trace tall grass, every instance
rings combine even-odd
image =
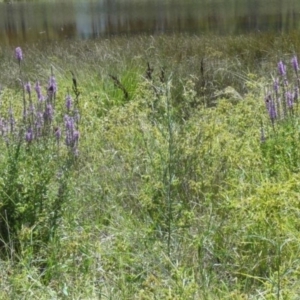
[[[79,155],[75,158],[63,140],[59,148],[52,131],[44,143],[27,143],[25,137],[26,129],[8,148],[5,140],[1,142],[1,198],[0,206],[2,221],[7,220],[3,199],[9,199],[7,190],[19,201],[11,202],[24,218],[16,218],[17,230],[13,236],[18,238],[18,252],[12,242],[11,234],[1,236],[6,245],[1,260],[1,299],[19,298],[132,299],[297,299],[299,292],[299,227],[298,114],[289,114],[283,119],[272,119],[265,103],[266,91],[273,95],[273,80],[277,75],[277,64],[282,59],[286,64],[299,50],[299,40],[293,33],[289,36],[260,35],[234,38],[177,36],[124,38],[60,45],[53,44],[44,49],[25,47],[21,68],[24,82],[39,80],[45,83],[51,74],[50,65],[57,81],[55,127],[60,126],[67,109],[65,96],[79,94],[80,124]],[[22,90],[17,79],[21,76],[11,48],[2,51],[1,96],[1,114],[8,119],[10,104],[22,124]],[[77,88],[72,91],[72,79],[76,79]],[[34,210],[35,205],[44,205],[44,210]],[[47,221],[54,216],[55,226]]]

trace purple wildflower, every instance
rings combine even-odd
[[[28,127],[27,133],[26,131],[25,138],[26,142],[30,143],[31,142],[32,142],[34,136],[33,135],[33,131],[31,127],[29,129]]]
[[[276,115],[276,110],[275,106],[273,102],[271,102],[268,109],[269,115],[272,122],[274,122],[274,120],[276,119],[277,113]]]
[[[291,61],[292,63],[292,65],[296,73],[298,72],[299,68],[297,57],[295,54]]]
[[[64,120],[65,120],[66,136],[65,142],[67,146],[71,148],[75,155],[76,152],[77,154],[77,149],[79,138],[79,131],[74,129],[76,128],[75,127],[74,118],[67,115],[65,115]]]
[[[15,56],[19,63],[20,63],[23,58],[23,56],[22,49],[19,47],[18,46],[15,50]]]
[[[47,122],[51,122],[53,118],[53,109],[51,104],[47,104],[45,109],[43,117],[44,117],[44,121]]]
[[[72,97],[69,95],[67,95],[66,98],[66,107],[68,111],[70,110],[73,102]]]
[[[33,115],[35,115],[35,110],[36,112],[35,107],[35,106],[32,102],[29,106],[29,110],[28,108],[30,114]]]
[[[279,90],[279,81],[277,77],[274,81],[274,84],[273,85],[275,93],[278,94]]]
[[[79,132],[75,130],[76,131],[70,132],[68,132],[66,138],[66,145],[74,149],[76,149],[77,143],[78,145],[79,136]]]
[[[54,133],[57,141],[59,144],[59,141],[61,137],[61,131],[59,127],[57,127],[54,129]]]
[[[73,134],[73,138],[74,142],[76,142],[77,143],[79,139],[79,131],[75,130]]]
[[[269,115],[270,119],[273,124],[277,116],[276,108],[273,100],[271,96],[272,95],[268,95],[266,98],[266,105]]]
[[[42,112],[38,112],[36,115],[35,125],[36,133],[37,136],[41,136],[42,132],[42,128],[44,123],[43,120],[43,114]]]
[[[281,60],[278,64],[278,71],[281,76],[285,76],[286,74],[286,67],[282,61]]]
[[[42,98],[41,87],[39,81],[37,81],[35,85],[35,89],[37,96],[38,100],[41,100]]]
[[[31,95],[31,86],[30,82],[27,82],[25,85],[25,89],[28,94]]]
[[[286,92],[286,99],[287,105],[290,109],[293,108],[294,100],[294,98],[291,92],[287,91],[289,92]]]
[[[289,85],[289,83],[286,77],[284,80],[284,85],[287,86]]]
[[[73,131],[74,129],[74,118],[67,115],[66,114],[64,118],[66,130],[69,131]]]
[[[56,93],[57,89],[57,85],[56,80],[54,76],[51,76],[48,83],[48,91],[51,95]]]

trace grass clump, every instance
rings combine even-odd
[[[21,296],[34,298],[137,299],[298,299],[299,247],[298,163],[299,131],[296,93],[297,71],[289,72],[286,79],[274,69],[280,59],[285,60],[296,53],[284,48],[284,37],[251,37],[251,48],[244,37],[207,39],[169,36],[152,38],[138,37],[131,39],[119,38],[97,42],[87,42],[62,48],[56,45],[49,46],[49,53],[28,51],[21,63],[22,74],[16,63],[12,74],[27,83],[41,77],[40,82],[48,82],[42,71],[51,65],[59,90],[55,96],[55,113],[39,139],[29,140],[28,128],[33,125],[30,113],[24,115],[24,97],[28,109],[29,95],[9,74],[0,76],[4,86],[1,93],[1,116],[8,126],[1,145],[1,180],[0,187],[2,224],[11,230],[2,231],[1,284],[4,299]],[[80,144],[69,142],[72,119],[76,130],[80,130]],[[282,44],[282,59],[270,50],[280,40]],[[13,133],[9,125],[11,110],[16,121]],[[279,90],[273,90],[273,80],[279,77]],[[287,92],[293,93],[293,105],[288,101]],[[56,135],[58,126],[62,130],[59,144]],[[180,53],[179,44],[191,46],[184,48]],[[54,105],[52,94],[47,99]],[[1,63],[9,65],[10,58]],[[76,120],[78,110],[82,118]]]

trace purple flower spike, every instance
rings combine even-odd
[[[277,77],[274,81],[274,85],[273,85],[275,93],[278,94],[279,90],[279,81]]]
[[[25,138],[26,142],[30,143],[31,141],[32,143],[33,137],[33,132],[31,126],[27,131],[25,135]]]
[[[277,118],[277,114],[275,104],[271,96],[272,95],[268,95],[266,98],[266,106],[272,123],[273,125],[276,118]]]
[[[48,92],[51,94],[55,94],[57,90],[57,85],[56,80],[54,76],[51,76],[48,83]]]
[[[41,100],[42,97],[41,88],[39,81],[37,81],[35,85],[35,90],[37,94],[38,100]]]
[[[69,117],[68,115],[65,115],[64,119],[66,128],[66,130],[74,132],[73,131],[75,127],[74,126],[74,121],[73,117]]]
[[[23,56],[22,49],[19,47],[18,46],[15,50],[15,56],[19,63],[20,63],[23,58]]]
[[[294,100],[293,94],[292,93],[288,91],[286,94],[286,99],[288,107],[291,109],[293,108]]]
[[[55,130],[54,134],[55,132],[55,136],[57,140],[58,143],[61,137],[61,131],[59,127],[56,127]]]
[[[298,72],[299,68],[297,57],[296,54],[292,59],[292,65],[296,73]]]
[[[39,112],[36,114],[35,129],[37,137],[40,136],[41,136],[41,131],[44,124],[43,112]]]
[[[25,85],[25,89],[28,94],[31,95],[31,86],[30,82],[27,82]]]
[[[44,117],[44,121],[47,122],[51,122],[53,118],[53,109],[51,104],[47,104],[45,109],[43,117]]]
[[[74,142],[78,142],[79,138],[79,131],[75,130],[73,134],[73,138]]]
[[[66,107],[68,111],[70,110],[73,102],[72,97],[69,95],[67,95],[66,98]]]
[[[274,103],[270,103],[269,107],[268,111],[269,109],[269,115],[272,122],[274,122],[274,121],[276,118],[277,117],[276,110]]]
[[[285,77],[284,81],[284,85],[287,86],[288,86],[289,83],[287,79]]]
[[[278,64],[278,71],[281,76],[285,76],[286,74],[286,68],[282,61],[281,60]]]

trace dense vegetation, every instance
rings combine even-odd
[[[0,212],[1,235],[0,252],[0,299],[248,299],[297,299],[300,292],[299,275],[299,244],[300,212],[299,195],[300,163],[299,157],[298,68],[290,61],[300,50],[300,41],[295,32],[284,36],[262,34],[234,37],[161,36],[157,37],[119,37],[115,39],[22,47],[23,57],[15,56],[14,49],[0,48],[1,81],[0,108],[1,117]],[[37,80],[40,84],[43,100],[33,89]],[[39,112],[43,120],[41,127],[36,127]]]

